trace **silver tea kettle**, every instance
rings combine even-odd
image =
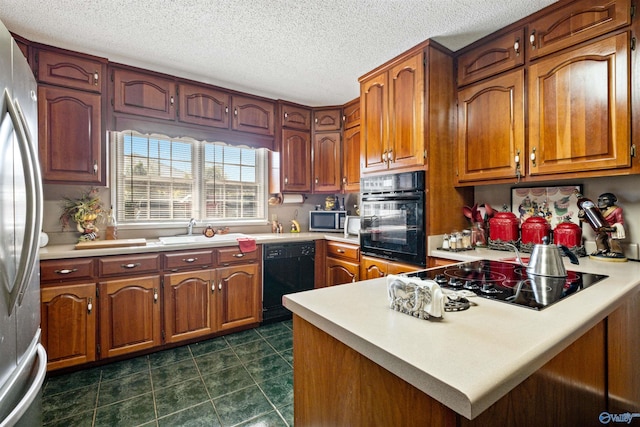
[[[517,249],[514,245],[510,245],[515,251],[518,262],[525,268],[528,274],[532,275],[550,277],[567,277],[567,273],[560,253],[560,249],[569,259],[572,264],[579,264],[578,257],[564,245],[556,245],[548,243],[548,237],[543,237],[543,243],[534,245],[529,261],[528,265],[525,266],[521,259]]]

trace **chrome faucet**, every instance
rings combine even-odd
[[[191,218],[187,226],[187,233],[188,235],[192,235],[193,233],[193,225],[194,227],[197,223],[197,221],[193,218]]]

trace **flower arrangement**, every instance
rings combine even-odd
[[[59,219],[63,230],[66,229],[71,221],[75,222],[77,230],[82,233],[80,240],[94,240],[98,238],[98,229],[95,224],[98,220],[102,218],[105,214],[101,201],[99,197],[97,188],[93,188],[88,192],[82,195],[78,199],[66,198],[63,204],[63,210]]]

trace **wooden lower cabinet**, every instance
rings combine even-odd
[[[257,323],[261,321],[260,315],[262,310],[260,269],[258,263],[241,265],[219,268],[216,272],[218,286],[217,291],[219,316],[218,331],[222,331],[238,327]]]
[[[214,280],[214,270],[199,271],[168,274],[164,276],[164,316],[165,342],[172,343],[214,333],[216,329],[216,315],[215,298],[216,288]]]
[[[137,278],[105,281],[99,284],[100,300],[100,357],[105,358],[117,356],[137,351],[153,348],[162,344],[161,317],[160,282],[160,276],[146,276]]]
[[[390,274],[399,274],[422,269],[422,267],[409,264],[404,264],[368,256],[362,256],[360,276],[361,276],[361,280],[375,279],[376,278],[384,277]]]
[[[600,425],[598,415],[606,409],[606,344],[605,321],[601,322],[473,420],[469,420],[443,405],[436,400],[298,316],[294,314],[294,422],[296,426],[417,426],[595,426]]]
[[[96,283],[83,283],[78,284],[49,287],[42,287],[41,292],[41,324],[42,334],[41,341],[47,352],[48,363],[47,367],[48,371],[91,362],[96,360],[96,302]]]
[[[325,286],[332,286],[360,281],[360,249],[358,245],[332,241],[326,241],[326,248],[325,275]]]

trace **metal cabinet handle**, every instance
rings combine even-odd
[[[387,151],[384,151],[381,156],[381,159],[383,163],[386,163],[387,161]]]
[[[284,119],[287,119],[288,117],[288,113],[286,112],[284,112]]]
[[[211,292],[214,293],[215,291],[215,287],[216,289],[214,281],[211,281]]]
[[[95,71],[94,74],[94,85],[97,86],[98,84],[99,79],[99,75],[98,71]]]
[[[92,308],[92,299],[90,296],[88,299],[87,310],[88,314],[91,314]]]
[[[284,183],[287,184],[288,184],[288,177],[285,177],[284,179]]]
[[[337,253],[343,254],[346,252],[342,249],[337,249]]]
[[[232,256],[237,258],[241,258],[244,257],[244,253],[235,253],[237,254],[233,254]]]
[[[74,268],[75,269],[68,269],[56,270],[54,271],[57,275],[58,274],[64,275],[73,273],[78,271],[78,270]]]
[[[218,288],[221,292],[222,288],[222,282],[221,280],[218,286]]]
[[[227,107],[229,106],[225,107],[225,114],[228,114],[229,108]]]
[[[344,176],[342,180],[343,184],[346,184],[347,182],[347,178],[345,177]]]
[[[318,184],[319,183],[319,179],[317,176],[315,179],[315,184]]]
[[[121,267],[124,269],[132,269],[140,266],[142,264],[138,263],[131,263],[127,264],[121,264]]]
[[[154,297],[154,303],[157,303],[158,299],[158,292],[157,288],[154,288],[153,290],[154,294],[153,299]]]
[[[170,96],[170,105],[173,106],[174,104],[174,96]]]
[[[520,154],[520,150],[518,149],[514,158],[514,160],[516,167],[516,175],[517,179],[516,184],[520,182],[521,176]]]
[[[97,174],[98,172],[98,164],[97,160],[94,160],[93,169],[94,174]]]
[[[190,263],[196,262],[198,258],[189,258],[185,259],[182,259],[183,262]]]
[[[238,111],[236,107],[234,110],[234,115],[237,116],[238,115]]]
[[[520,53],[520,40],[518,37],[514,43],[514,49],[517,57]]]

